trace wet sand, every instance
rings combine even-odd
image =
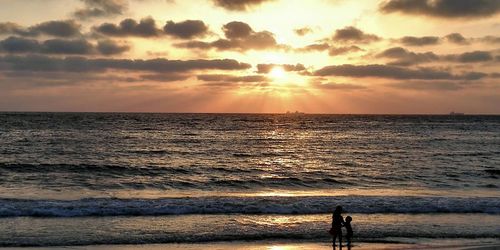
[[[295,242],[279,242],[266,241],[262,242],[220,242],[197,244],[155,244],[133,245],[102,245],[80,246],[37,247],[22,247],[0,248],[4,250],[19,250],[23,249],[36,250],[64,250],[68,249],[81,250],[159,250],[165,249],[180,250],[198,250],[205,249],[228,250],[306,250],[323,250],[332,249],[331,244],[327,243]],[[495,240],[489,243],[464,242],[452,240],[450,241],[409,244],[393,243],[357,243],[353,245],[352,249],[361,250],[366,250],[370,249],[377,250],[398,250],[421,249],[440,249],[447,250],[451,249],[472,250],[500,250],[500,243]],[[347,247],[341,248],[347,250]]]

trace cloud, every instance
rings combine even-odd
[[[387,0],[380,5],[380,10],[385,13],[400,12],[405,14],[420,15],[424,15],[445,18],[466,18],[487,17],[500,13],[500,1],[496,0],[416,0]]]
[[[410,79],[433,80],[445,79],[452,80],[477,80],[487,76],[487,74],[476,72],[468,72],[461,75],[454,75],[448,71],[430,68],[421,68],[413,69],[402,67],[387,65],[374,64],[370,65],[359,65],[345,64],[343,65],[337,65],[327,66],[314,72],[314,76],[341,76],[358,78],[369,77],[396,79]]]
[[[385,58],[396,59],[388,64],[392,65],[403,66],[407,66],[422,63],[434,62],[441,61],[448,61],[460,63],[472,63],[481,62],[492,61],[494,58],[491,52],[485,51],[479,51],[465,52],[460,54],[438,55],[432,52],[418,53],[412,52],[400,47],[393,47],[382,52],[376,55],[377,58]]]
[[[206,74],[204,75],[198,75],[197,78],[199,80],[209,82],[264,82],[268,80],[268,78],[260,75],[254,75],[236,76],[232,75],[216,74]]]
[[[29,27],[23,27],[15,23],[9,22],[4,23],[0,23],[0,34],[9,34],[13,35],[22,36],[32,37],[42,35],[47,35],[57,37],[71,37],[76,36],[81,34],[80,31],[81,25],[77,24],[74,20],[54,20],[40,23]]]
[[[9,55],[7,56],[0,56],[0,71],[45,71],[68,72],[103,72],[107,70],[117,70],[146,72],[165,73],[170,73],[175,72],[180,73],[195,70],[241,70],[248,69],[252,66],[245,63],[241,63],[232,59],[220,59],[206,60],[202,59],[194,60],[171,60],[160,58],[147,60],[135,59],[114,59],[75,57],[69,57],[63,58],[38,55],[16,56]]]
[[[149,17],[141,19],[139,23],[133,19],[128,18],[123,20],[117,25],[110,23],[105,23],[100,25],[93,28],[95,32],[105,35],[109,36],[122,37],[130,36],[147,37],[156,37],[162,35],[163,31],[157,28],[155,20]]]
[[[10,37],[0,42],[0,46],[3,51],[9,53],[31,53],[54,54],[75,54],[80,55],[89,54],[93,53],[93,45],[87,41],[83,39],[66,40],[62,39],[50,39],[45,41],[41,43],[36,40],[24,38],[16,37]]]
[[[395,61],[389,63],[390,65],[407,66],[422,63],[431,62],[439,60],[439,56],[431,52],[421,53],[417,53],[411,52],[401,47],[395,47],[385,50],[375,56],[378,58],[386,58],[395,59]]]
[[[40,42],[37,40],[19,37],[8,37],[7,39],[0,41],[0,52],[10,53],[14,54],[19,53],[54,54],[77,55],[88,55],[100,53],[106,55],[119,54],[129,49],[129,46],[122,46],[110,41],[100,41],[96,47],[91,43],[84,39],[51,39]]]
[[[447,35],[446,34],[445,38],[447,41],[453,43],[463,45],[469,44],[469,43],[465,37],[464,37],[459,33],[452,33]]]
[[[224,25],[222,29],[225,35],[226,39],[219,39],[211,42],[197,41],[191,41],[173,44],[174,46],[182,48],[210,49],[214,48],[218,50],[236,50],[240,51],[253,50],[276,49],[282,49],[286,47],[277,43],[274,37],[274,34],[268,31],[255,32],[248,24],[241,22],[231,22]]]
[[[448,81],[409,81],[399,82],[387,84],[387,86],[394,88],[401,89],[409,90],[424,91],[454,91],[459,90],[464,88],[466,84],[462,82],[462,83],[454,81]]]
[[[25,53],[38,52],[40,49],[40,45],[38,41],[36,40],[24,38],[16,37],[8,37],[7,39],[0,41],[0,51],[10,53]]]
[[[312,86],[319,89],[330,90],[341,90],[345,91],[360,90],[366,89],[368,88],[362,85],[361,85],[346,83],[328,83],[315,82],[311,83]]]
[[[489,77],[494,78],[500,78],[500,73],[491,73],[489,76]],[[500,60],[500,56],[498,56],[497,59],[498,60],[500,61],[499,58]]]
[[[464,63],[470,63],[481,62],[492,61],[494,56],[490,53],[492,52],[484,51],[474,51],[470,52],[466,52],[461,54],[457,54],[447,55],[442,58],[445,60],[454,61]]]
[[[222,29],[226,38],[231,39],[239,39],[248,37],[254,33],[255,33],[251,27],[246,23],[237,21],[233,21],[223,25]]]
[[[99,52],[104,55],[111,55],[120,54],[129,50],[131,46],[126,45],[122,45],[112,40],[102,40],[98,42],[97,47],[96,47]]]
[[[85,7],[77,10],[72,14],[79,19],[88,19],[96,17],[103,17],[114,16],[123,14],[128,7],[128,0],[81,0],[85,5]]]
[[[212,0],[212,1],[215,5],[231,11],[245,11],[250,9],[251,7],[259,5],[263,3],[272,1],[274,0]]]
[[[439,37],[431,36],[418,37],[410,36],[406,36],[398,40],[403,44],[409,46],[418,46],[435,45],[439,43]]]
[[[282,67],[283,69],[284,70],[288,72],[296,71],[297,72],[304,71],[307,69],[303,66],[305,65],[299,64],[294,65],[292,64],[258,64],[257,67],[257,73],[261,74],[265,74],[270,72],[274,67]]]
[[[188,79],[190,77],[189,75],[181,74],[149,74],[145,75],[141,75],[140,78],[141,81],[148,80],[146,81],[165,82],[180,81]]]
[[[3,22],[5,23],[0,23],[0,34],[13,34],[20,35],[24,34],[25,30],[23,27],[18,24],[11,22]]]
[[[352,26],[349,26],[344,28],[336,30],[335,35],[331,38],[335,41],[344,42],[350,42],[369,43],[374,42],[380,40],[380,37],[377,36],[372,34],[367,34],[360,30]]]
[[[311,28],[307,27],[304,27],[300,28],[294,29],[294,31],[296,34],[300,36],[304,36],[308,34],[313,32],[313,30]]]
[[[353,46],[337,47],[331,47],[329,50],[329,55],[331,56],[335,56],[345,54],[351,52],[355,52],[362,51],[364,50],[358,47],[359,46],[351,45]]]
[[[499,44],[500,42],[500,37],[496,36],[487,36],[477,39],[482,42],[493,44]]]
[[[176,23],[172,21],[168,21],[164,27],[164,32],[167,34],[177,38],[186,39],[191,39],[195,37],[201,37],[207,34],[208,30],[208,26],[202,21],[198,20],[187,20],[182,22]]]
[[[301,48],[296,49],[296,51],[301,52],[319,51],[324,51],[329,49],[330,47],[331,46],[327,43],[314,43],[316,44],[311,44]]]
[[[87,41],[83,39],[68,40],[58,39],[51,39],[43,42],[41,46],[41,52],[48,54],[65,54],[82,55],[93,54],[93,45]]]

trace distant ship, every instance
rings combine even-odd
[[[286,114],[289,115],[302,115],[306,113],[297,111],[293,112],[287,111]]]
[[[466,115],[464,113],[456,112],[453,111],[448,114],[450,115],[455,116],[459,116]]]

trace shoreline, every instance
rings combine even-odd
[[[135,249],[144,250],[159,250],[163,249],[184,250],[216,249],[221,250],[296,250],[300,249],[305,250],[313,250],[317,249],[321,250],[332,249],[331,243],[325,242],[295,241],[236,241],[220,242],[198,243],[135,244],[90,245],[72,246],[45,246],[41,247],[37,246],[31,247],[0,247],[1,250],[20,250],[24,249],[35,250],[63,250],[67,249],[84,250],[131,250]],[[391,242],[354,242],[352,249],[363,250],[373,249],[374,250],[392,250],[427,249],[441,249],[446,250],[450,249],[473,250],[495,250],[500,249],[500,239],[489,239],[414,239],[415,243]],[[345,245],[342,249],[348,249]]]

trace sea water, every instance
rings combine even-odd
[[[500,116],[364,115],[254,114],[150,114],[128,113],[0,113],[0,246],[31,246],[168,243],[177,242],[193,243],[240,240],[288,240],[328,241],[328,229],[334,207],[341,204],[352,218],[356,241],[411,241],[420,238],[500,239]]]

